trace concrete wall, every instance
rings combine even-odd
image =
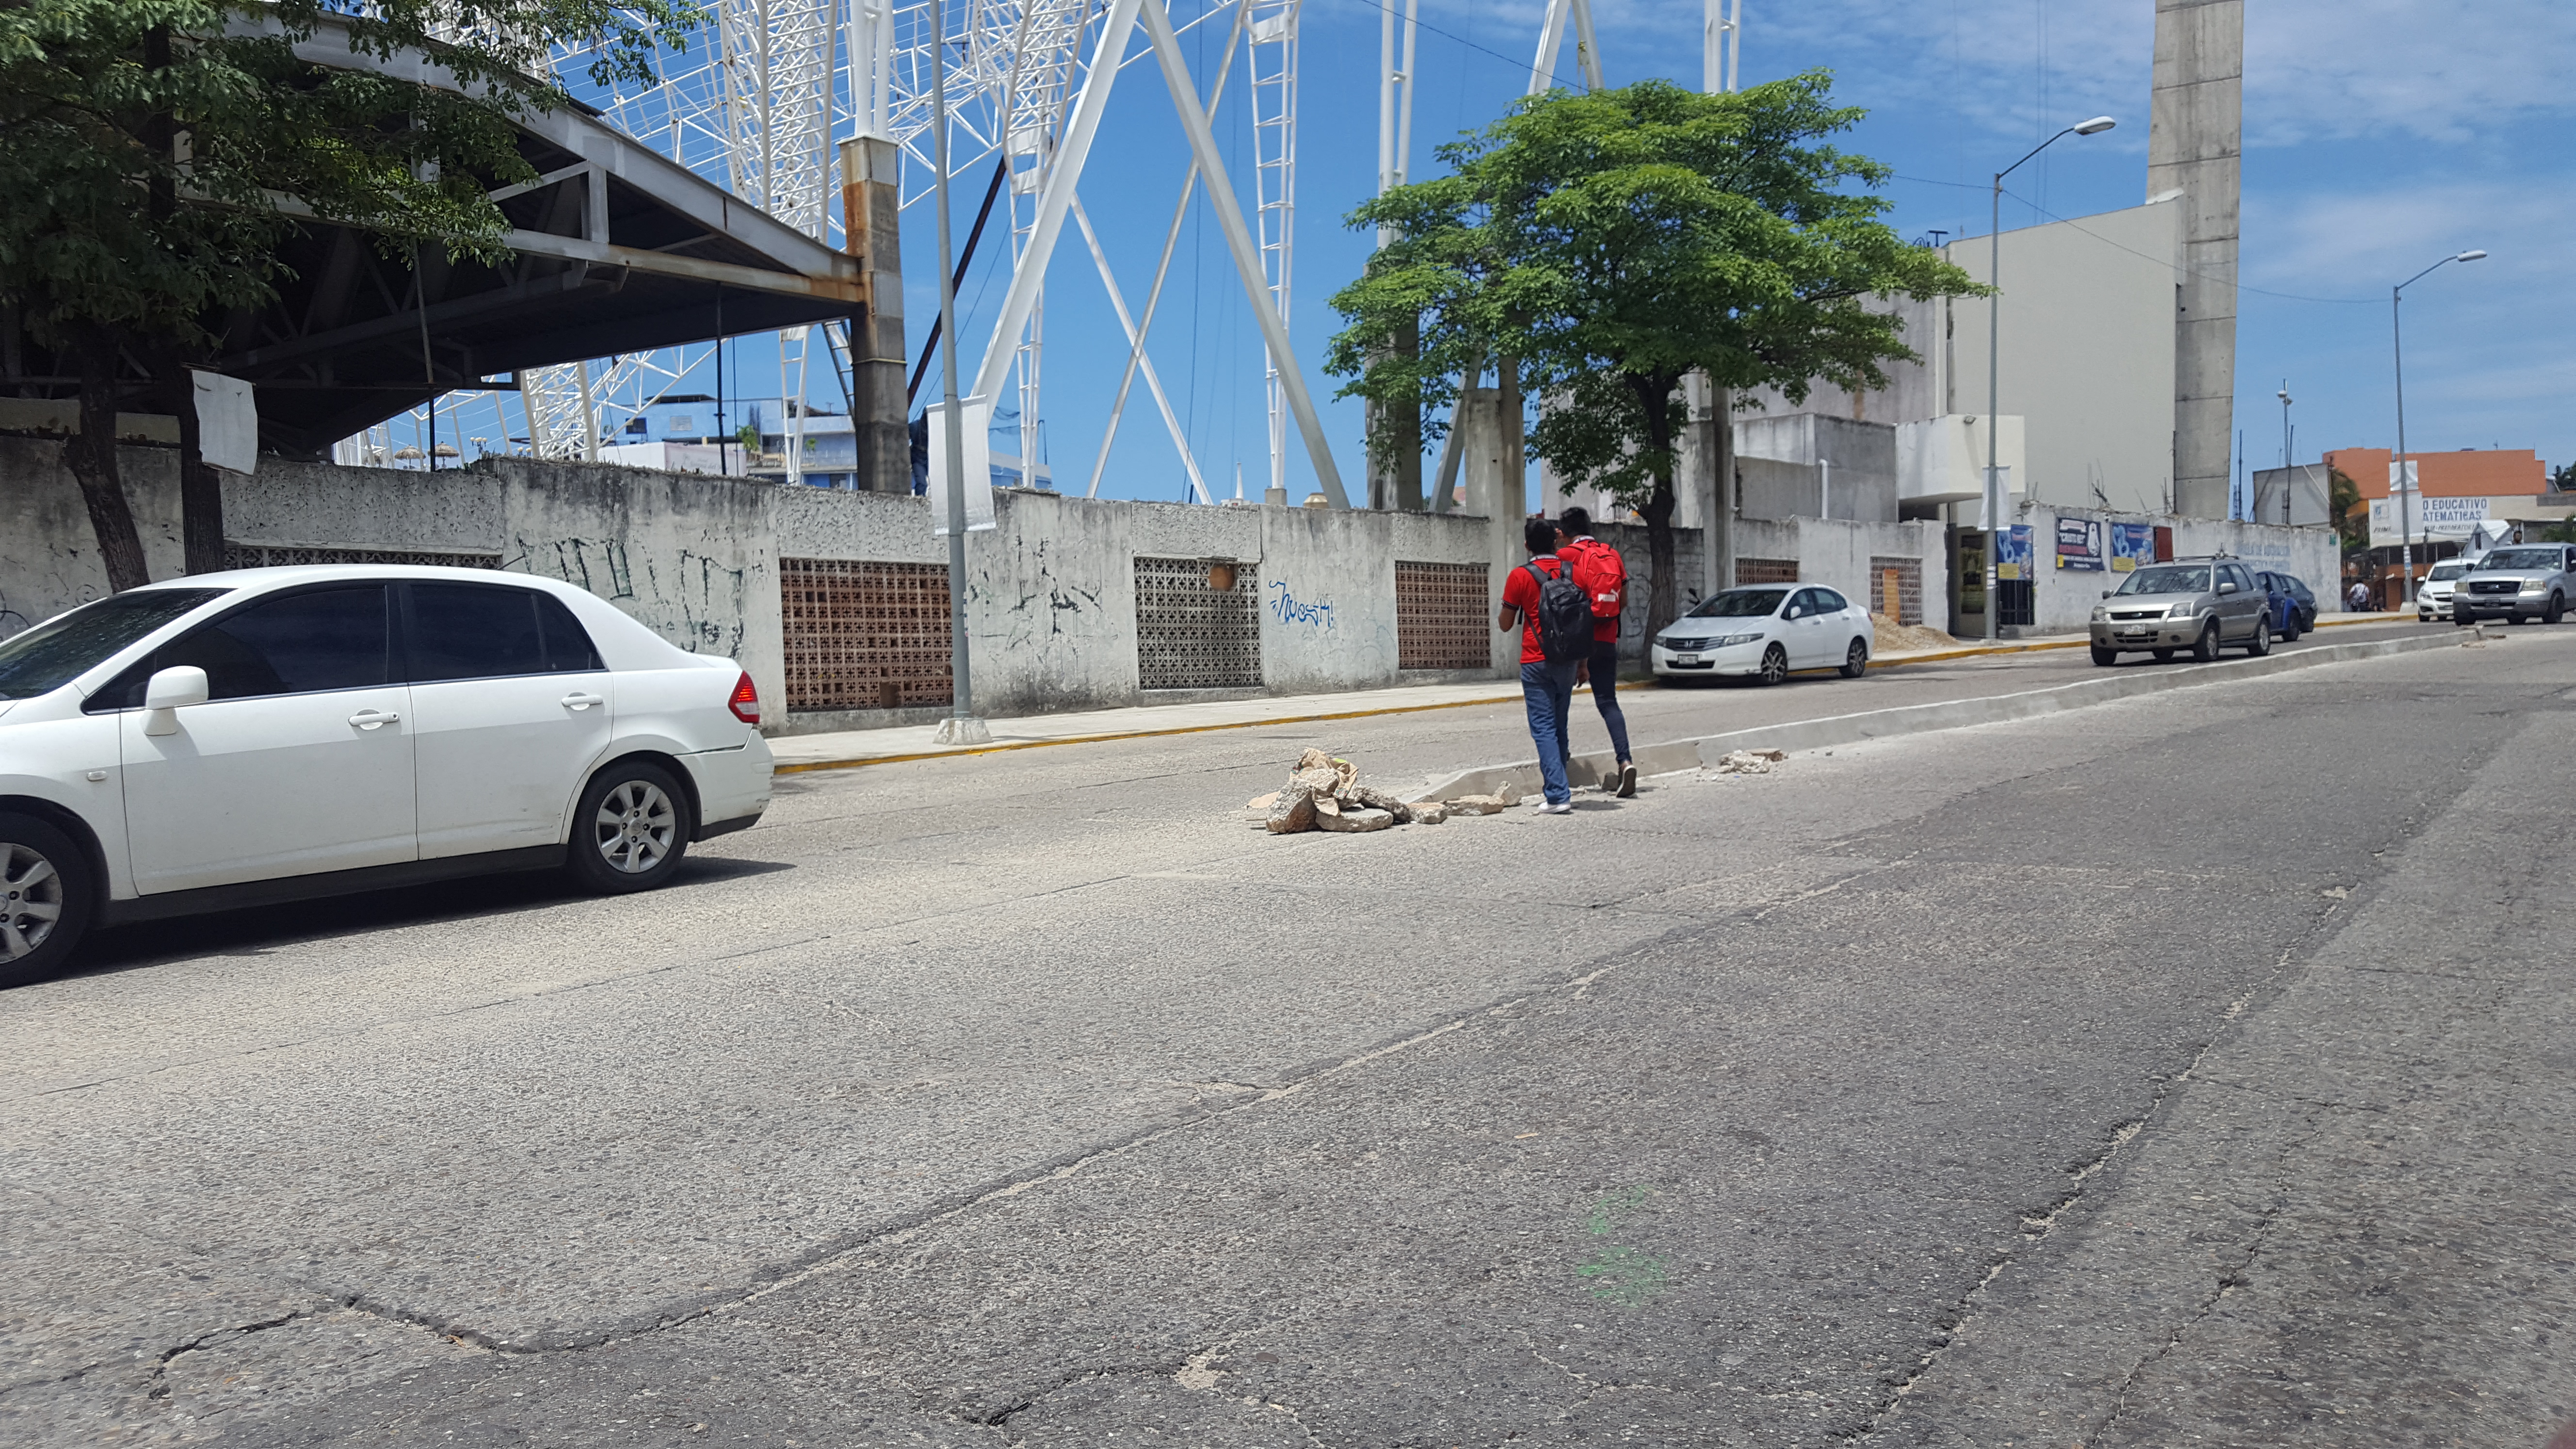
[[[945,544],[932,536],[926,502],[908,495],[788,488],[599,464],[492,458],[463,471],[413,472],[264,459],[256,477],[226,476],[227,537],[241,545],[491,555],[505,568],[574,582],[609,600],[683,649],[737,659],[753,675],[777,727],[791,731],[892,723],[903,711],[786,715],[780,558],[944,564]],[[1490,618],[1504,571],[1524,560],[1517,511],[1484,516],[1099,501],[1009,490],[996,496],[998,530],[969,537],[968,622],[976,709],[997,717],[1140,703],[1134,567],[1137,558],[1224,559],[1258,566],[1262,692],[1324,692],[1517,671],[1517,638],[1495,631],[1492,668],[1459,675],[1399,669],[1395,566],[1399,560],[1488,566]],[[0,637],[107,592],[85,511],[53,438],[0,435]],[[1936,526],[1801,519],[1742,523],[1742,554],[1802,559],[1802,577],[1866,599],[1872,556],[1921,557],[1928,598],[1947,581]],[[130,446],[119,455],[156,578],[179,569],[175,467],[170,449]],[[1642,525],[1603,525],[1636,580],[1624,637],[1632,655],[1640,646],[1653,573]],[[1675,566],[1681,607],[1701,598],[1701,533],[1677,529]]]
[[[2031,510],[2022,520],[2032,524],[2037,578],[2034,598],[2035,632],[2063,632],[2085,628],[2102,592],[2119,587],[2123,575],[2108,568],[2098,571],[2055,568],[2054,547],[2059,517],[2170,526],[2173,530],[2173,553],[2178,557],[2224,553],[2243,559],[2254,568],[2288,573],[2303,579],[2317,595],[2321,612],[2341,612],[2340,546],[2332,530],[2081,509],[2044,507]]]
[[[1863,523],[1806,518],[1771,521],[1747,518],[1736,522],[1738,558],[1798,559],[1801,582],[1832,587],[1875,611],[1879,602],[1873,558],[1911,558],[1919,561],[1928,623],[1941,624],[1936,602],[1947,597],[1949,568],[1942,525],[1926,522]],[[1632,580],[1621,632],[1622,658],[1641,659],[1652,569],[1643,525],[1609,524],[1596,527],[1596,535],[1620,550]],[[1685,611],[1700,600],[1702,535],[1698,529],[1675,529],[1675,562],[1679,607]]]

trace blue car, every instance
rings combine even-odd
[[[2304,582],[2295,576],[2263,570],[2256,576],[2269,595],[2273,633],[2280,642],[2292,642],[2316,626],[2318,610],[2314,594]]]

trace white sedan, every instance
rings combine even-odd
[[[1868,612],[1830,588],[1790,584],[1743,586],[1715,593],[1651,639],[1648,659],[1657,677],[1758,676],[1765,685],[1779,683],[1793,670],[1833,667],[1847,678],[1859,678],[1865,671],[1875,630]]]
[[[770,802],[772,766],[751,678],[731,661],[686,653],[586,590],[524,575],[449,568],[332,566],[259,569],[174,579],[96,601],[0,642],[0,986],[56,970],[89,928],[483,873],[560,867],[591,890],[622,893],[665,883],[691,842],[753,825]]]

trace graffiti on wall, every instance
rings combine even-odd
[[[1268,586],[1271,595],[1269,607],[1275,618],[1284,625],[1302,626],[1328,632],[1336,628],[1332,603],[1297,600],[1286,582],[1273,579]]]
[[[639,571],[624,540],[567,537],[536,544],[521,539],[514,544],[519,556],[504,565],[570,582],[618,605],[624,611],[688,652],[737,657],[742,653],[749,602],[749,571],[683,548],[669,561],[645,557]]]

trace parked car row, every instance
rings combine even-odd
[[[493,872],[559,868],[593,891],[631,892],[665,883],[692,842],[753,825],[770,802],[772,763],[751,678],[730,661],[686,653],[586,590],[547,580],[459,568],[324,566],[196,575],[99,599],[0,642],[0,985],[56,969],[91,927]]]

